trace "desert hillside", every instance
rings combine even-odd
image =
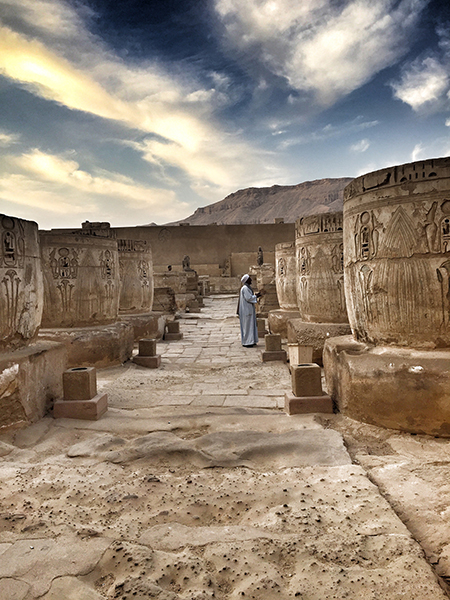
[[[197,209],[192,215],[176,223],[189,223],[192,225],[227,224],[273,223],[275,218],[283,218],[285,222],[293,222],[300,216],[342,210],[343,200],[343,191],[346,185],[351,182],[353,178],[337,178],[333,179],[324,179],[306,182],[291,186],[284,186],[276,185],[265,188],[248,188],[234,192],[219,202]]]

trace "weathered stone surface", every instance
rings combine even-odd
[[[159,368],[161,364],[161,355],[145,356],[139,354],[135,356],[132,359],[135,364],[148,368]]]
[[[363,344],[358,344],[350,337],[330,339],[326,344],[324,351],[324,364],[328,391],[338,405],[340,411],[355,419],[381,426],[399,430],[432,435],[450,437],[450,352],[445,350],[412,350],[388,347],[374,347]]]
[[[146,338],[148,339],[140,339],[138,344],[139,354],[141,356],[145,356],[149,357],[157,355],[156,354],[157,339],[152,339]]]
[[[345,280],[349,317],[352,329],[359,340],[382,345],[389,344],[422,348],[437,348],[450,347],[450,298],[448,293],[450,278],[450,157],[422,161],[383,169],[357,178],[346,188],[344,198]]]
[[[344,323],[348,321],[345,302],[343,265],[343,232],[342,213],[331,213],[299,218],[296,224],[297,287],[297,297],[298,307],[302,320],[306,322],[329,323]]]
[[[91,400],[97,393],[96,369],[93,367],[75,367],[65,371],[63,374],[63,394],[64,400]]]
[[[104,367],[122,363],[129,359],[132,355],[134,344],[134,328],[127,319],[113,324],[94,327],[63,329],[46,329],[40,330],[39,339],[61,342],[67,348],[67,367],[87,366]]]
[[[297,293],[296,289],[297,285],[297,272],[298,274],[295,242],[277,244],[275,247],[275,260],[276,288],[280,309],[288,311],[298,311]]]
[[[44,280],[44,307],[42,319],[42,328],[70,328],[99,325],[115,322],[118,316],[120,286],[117,241],[113,239],[79,234],[64,234],[49,232],[40,232],[40,239]]]
[[[288,355],[290,366],[302,364],[307,363],[312,363],[313,351],[313,347],[309,346],[301,345],[297,343],[288,344]]]
[[[281,344],[281,336],[278,334],[266,334],[264,338],[265,344],[265,350],[268,351],[279,351],[282,349]]]
[[[0,354],[0,427],[22,426],[42,418],[52,404],[54,399],[62,396],[62,373],[67,367],[67,357],[65,349],[61,344],[43,341],[13,352]]]
[[[292,390],[295,396],[299,397],[302,396],[322,396],[321,369],[316,363],[308,363],[310,364],[291,365]]]
[[[104,600],[104,596],[98,593],[93,589],[75,577],[71,576],[60,577],[52,581],[50,589],[46,595],[42,596],[42,600]]]
[[[147,313],[152,310],[153,300],[153,290],[154,288],[152,254],[150,245],[146,240],[124,239],[117,239],[118,250],[120,281],[120,288],[119,311],[122,313]]]
[[[287,354],[285,350],[271,351],[267,351],[267,350],[262,352],[262,361],[264,362],[277,361],[287,362]]]
[[[268,316],[268,320],[269,328],[270,332],[276,334],[280,334],[283,339],[287,339],[288,335],[288,322],[293,319],[300,319],[300,314],[298,310],[293,311],[281,310],[273,310],[269,312]]]
[[[172,288],[168,287],[159,287],[155,286],[154,290],[154,294],[153,309],[158,312],[173,314],[176,312],[177,308],[175,297],[175,293]]]
[[[159,312],[151,312],[153,313],[148,313],[128,315],[121,314],[120,321],[129,324],[133,328],[133,332],[134,341],[143,338],[154,338],[161,339],[163,336],[166,321],[166,317]]]
[[[22,347],[36,338],[41,321],[43,306],[44,293],[39,244],[38,227],[36,223],[0,214],[0,344],[0,351]]]
[[[271,311],[280,309],[278,301],[275,277],[275,269],[271,264],[265,263],[260,266],[255,266],[249,269],[249,274],[251,275],[253,282],[252,287],[263,294],[260,298],[256,306],[256,312],[258,316],[266,318]]]
[[[288,343],[296,343],[313,347],[313,361],[322,364],[322,355],[324,344],[327,339],[351,334],[350,326],[346,323],[314,323],[306,322],[301,319],[293,319],[287,322],[287,335]]]

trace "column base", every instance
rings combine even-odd
[[[135,355],[132,360],[136,364],[148,368],[159,368],[161,364],[161,355],[149,356],[145,356]]]
[[[263,351],[262,354],[262,362],[277,361],[282,361],[286,363],[287,361],[287,354],[285,350],[280,350],[282,351]]]
[[[348,323],[320,323],[306,322],[300,319],[290,319],[287,324],[287,335],[288,343],[296,343],[307,346],[313,346],[313,355],[312,360],[321,365],[322,361],[323,348],[327,339],[351,334],[351,330]]]
[[[98,420],[102,415],[106,413],[108,406],[107,394],[97,394],[95,397],[89,400],[59,400],[54,403],[53,412],[53,418],[68,418],[86,420]]]
[[[285,412],[289,415],[297,414],[320,413],[333,413],[333,403],[331,398],[329,395],[297,397],[291,392],[285,394]]]
[[[354,419],[383,427],[414,433],[426,434],[441,437],[450,437],[450,350],[416,350],[389,346],[377,347],[357,342],[351,335],[327,340],[324,350],[324,365],[328,391],[342,413]]]

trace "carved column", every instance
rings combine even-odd
[[[38,227],[36,223],[0,214],[0,349],[13,349],[25,346],[36,337],[41,321],[43,302],[43,286],[39,246]]]
[[[297,280],[297,264],[295,246],[294,242],[288,243],[280,243],[275,246],[276,280],[276,287],[279,304],[281,309],[289,311],[298,311],[296,290]]]
[[[133,240],[117,239],[118,248],[120,281],[120,292],[119,309],[120,313],[149,313],[152,309],[153,301],[154,285],[152,255],[151,249],[149,243],[143,240]]]
[[[358,177],[344,190],[344,254],[345,288],[349,318],[354,335],[330,340],[325,346],[324,363],[328,389],[341,410],[353,418],[396,429],[440,436],[450,437],[450,158],[426,160],[388,168]]]

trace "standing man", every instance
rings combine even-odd
[[[252,281],[249,275],[245,274],[241,279],[242,286],[240,292],[238,309],[238,313],[240,321],[241,337],[241,342],[244,347],[252,347],[256,345],[258,341],[258,336],[256,318],[255,305],[258,299],[261,295],[260,293],[254,294],[251,285]]]

